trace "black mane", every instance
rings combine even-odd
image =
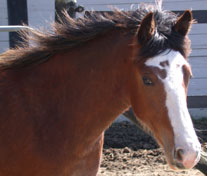
[[[177,20],[177,16],[173,12],[165,11],[160,11],[155,9],[153,12],[155,20],[156,26],[156,31],[152,39],[145,45],[141,47],[140,51],[140,55],[145,58],[149,58],[157,55],[162,53],[167,50],[173,50],[171,49],[178,51],[186,58],[187,58],[191,51],[190,46],[191,43],[188,37],[180,35],[174,31],[173,27],[175,24]]]
[[[83,18],[79,18],[75,20],[71,18],[65,12],[65,16],[61,23],[53,23],[53,29],[46,31],[32,30],[28,33],[23,31],[21,34],[25,42],[20,44],[17,48],[8,50],[0,55],[0,67],[3,69],[7,68],[22,67],[47,61],[50,57],[52,55],[59,51],[72,48],[85,43],[95,38],[100,35],[104,34],[108,31],[113,29],[117,30],[124,29],[133,34],[135,34],[142,20],[148,13],[153,12],[156,24],[156,33],[152,39],[146,45],[141,47],[140,55],[145,58],[149,58],[159,54],[168,49],[172,49],[180,51],[186,58],[190,47],[190,42],[174,32],[173,27],[177,18],[176,14],[168,11],[159,10],[156,5],[142,4],[135,10],[126,12],[114,9],[112,13],[102,13],[91,12]],[[29,39],[30,45],[25,44]]]

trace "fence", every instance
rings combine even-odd
[[[13,26],[0,26],[0,32],[16,32],[21,30],[25,30],[23,29],[28,30],[31,28],[27,26],[15,25]]]

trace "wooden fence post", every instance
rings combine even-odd
[[[7,0],[8,16],[8,25],[17,25],[28,24],[27,4],[27,0]],[[13,48],[22,40],[18,33],[16,32],[9,32],[9,43],[11,48]]]

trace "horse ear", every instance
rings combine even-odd
[[[191,26],[193,22],[192,12],[190,10],[186,10],[183,15],[180,16],[177,21],[173,28],[174,28],[174,31],[182,35],[182,36],[186,36],[190,30]]]
[[[148,42],[153,36],[155,32],[155,22],[153,13],[149,13],[149,14],[145,16],[141,23],[140,28],[139,26],[137,37],[138,37],[138,41],[140,44],[144,44]]]

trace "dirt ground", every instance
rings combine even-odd
[[[106,130],[105,135],[105,140],[103,152],[102,161],[98,176],[204,176],[201,172],[195,169],[179,171],[174,171],[170,169],[166,161],[163,151],[150,136],[140,130],[134,125],[128,122],[122,122],[120,123],[114,123],[110,128]],[[195,127],[200,140],[205,150],[206,150],[207,146],[207,128],[207,120],[198,120],[193,123]]]

